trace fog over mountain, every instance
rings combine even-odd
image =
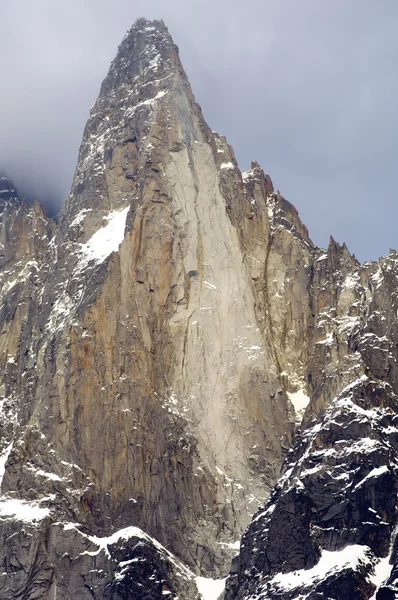
[[[101,82],[123,34],[138,16],[164,19],[177,44],[197,98],[210,125],[233,144],[241,169],[248,168],[253,158],[272,176],[275,186],[296,205],[316,244],[326,246],[331,233],[340,242],[344,241],[361,260],[374,259],[396,246],[395,220],[398,215],[395,186],[395,164],[398,151],[397,97],[398,8],[394,0],[371,1],[315,0],[277,2],[268,0],[203,2],[115,0],[111,7],[103,0],[71,1],[64,5],[44,0],[32,2],[4,0],[0,7],[2,30],[0,120],[0,165],[14,179],[22,196],[39,197],[51,214],[57,213],[70,187],[83,128]]]

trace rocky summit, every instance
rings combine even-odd
[[[56,224],[39,205],[22,202],[8,176],[0,173],[0,482],[0,544],[2,549],[1,600],[162,600],[366,600],[398,599],[398,546],[396,540],[398,473],[398,254],[394,251],[378,262],[360,264],[350,252],[332,239],[326,251],[315,247],[295,208],[278,192],[257,162],[243,174],[225,138],[210,130],[193,95],[176,46],[163,22],[139,19],[123,39],[86,124],[72,187]]]

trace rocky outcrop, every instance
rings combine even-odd
[[[37,202],[32,206],[20,201],[10,180],[3,178],[0,181],[6,191],[4,203],[0,206],[0,293],[1,297],[0,316],[1,331],[0,344],[0,450],[3,454],[3,462],[8,455],[17,434],[18,413],[22,414],[27,408],[21,400],[23,396],[30,393],[31,385],[26,378],[24,363],[34,364],[35,358],[30,353],[31,342],[39,335],[36,324],[37,316],[40,312],[43,290],[43,281],[46,280],[49,268],[50,247],[55,231],[56,225],[52,220],[47,218],[42,208]],[[19,360],[22,355],[25,361]]]
[[[310,261],[308,294],[313,320],[306,337],[305,367],[308,393],[311,399],[305,412],[301,429],[283,467],[283,474],[268,502],[255,516],[243,538],[239,556],[234,559],[231,573],[226,585],[225,600],[278,599],[334,599],[356,598],[360,600],[394,598],[396,593],[395,580],[397,506],[396,430],[397,408],[395,365],[395,293],[396,252],[377,262],[360,265],[348,251],[331,239],[328,251],[322,254],[316,249]]]
[[[141,600],[156,600],[166,597],[200,600],[194,575],[168,551],[138,528],[132,527],[121,530],[109,537],[88,536],[71,523],[54,523],[47,508],[21,505],[17,523],[10,522],[2,527],[2,543],[6,549],[3,561],[3,571],[0,577],[0,592],[3,598],[27,598],[32,599],[51,598],[78,598],[82,600],[96,598],[118,600],[132,599]],[[42,519],[41,528],[34,525],[33,519]]]
[[[372,573],[392,551],[395,508],[396,314],[396,252],[377,263],[359,264],[346,248],[331,240],[326,252],[315,247],[295,208],[279,193],[257,163],[242,175],[227,140],[209,129],[195,100],[174,44],[163,22],[140,20],[127,33],[110,68],[85,129],[73,184],[56,226],[39,205],[22,203],[7,177],[0,178],[0,325],[0,410],[1,458],[0,539],[4,551],[0,586],[2,599],[29,598],[200,599],[201,576],[220,578],[227,574],[237,543],[259,505],[271,498],[250,524],[227,584],[226,598],[369,598],[376,586]]]
[[[58,229],[43,215],[39,224],[16,205],[10,218],[23,220],[16,244],[26,252],[37,238],[43,245],[36,295],[31,296],[19,318],[11,316],[5,361],[13,370],[4,393],[4,403],[13,403],[5,418],[3,497],[4,540],[24,522],[21,507],[31,511],[23,560],[13,555],[9,564],[21,566],[4,568],[5,591],[9,576],[14,582],[13,593],[40,594],[51,599],[56,585],[57,598],[67,597],[67,588],[78,589],[94,570],[107,573],[104,582],[119,581],[111,560],[92,566],[70,536],[72,524],[81,535],[104,539],[134,526],[158,541],[198,574],[218,576],[226,574],[234,547],[249,519],[277,479],[281,463],[292,439],[294,418],[269,345],[269,333],[257,305],[258,295],[244,255],[245,240],[239,225],[251,205],[231,148],[208,128],[196,104],[173,42],[163,23],[140,20],[126,36],[104,82],[85,130],[72,189],[60,216]],[[129,572],[133,581],[141,576],[131,550],[135,542],[127,542],[118,564],[132,560]],[[66,552],[74,564],[82,564],[65,586],[63,556]],[[28,294],[24,287],[12,306],[18,307]],[[92,594],[101,599],[105,588],[95,585]],[[269,225],[264,218],[258,226],[259,236]],[[162,559],[152,550],[151,567]],[[180,597],[193,597],[188,587]],[[159,585],[153,597],[161,596]]]
[[[311,598],[348,598],[369,599],[391,571],[389,564],[395,538],[397,473],[396,456],[397,432],[397,398],[389,385],[364,376],[344,389],[319,420],[299,437],[286,459],[285,472],[275,488],[267,505],[257,513],[243,539],[239,558],[234,561],[233,573],[227,583],[226,599],[239,599],[256,597],[278,599]],[[376,598],[385,597],[379,592]]]

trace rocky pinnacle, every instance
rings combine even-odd
[[[359,264],[346,248],[332,240],[326,251],[315,247],[294,206],[281,195],[256,161],[243,174],[225,138],[210,130],[195,99],[172,38],[163,22],[140,19],[125,36],[100,90],[84,132],[72,187],[56,226],[36,202],[32,207],[19,201],[9,180],[1,177],[0,344],[0,543],[3,549],[0,598],[149,600],[169,597],[182,600],[200,600],[197,577],[225,578],[244,532],[243,543],[227,583],[227,600],[260,598],[313,598],[311,583],[295,587],[283,580],[284,574],[322,568],[322,557],[355,545],[359,559],[348,573],[344,561],[315,590],[319,597],[369,599],[377,584],[371,582],[372,568],[391,553],[396,509],[382,490],[385,481],[395,491],[394,458],[387,448],[394,448],[397,349],[396,332],[398,262],[395,253],[377,263]],[[366,490],[366,507],[356,490]],[[367,525],[360,524],[371,509]]]

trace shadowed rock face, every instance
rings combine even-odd
[[[390,386],[364,376],[344,390],[312,427],[308,428],[297,440],[286,459],[285,472],[275,488],[267,505],[259,511],[243,537],[240,556],[235,561],[233,574],[228,580],[226,598],[252,598],[261,591],[264,598],[370,598],[375,590],[373,568],[383,561],[388,562],[391,555],[396,516],[396,503],[397,399]],[[346,589],[351,590],[349,596],[344,596]],[[386,579],[391,568],[385,570]]]
[[[227,585],[227,600],[257,598],[369,598],[375,589],[369,578],[373,564],[389,553],[395,521],[394,445],[396,376],[396,255],[363,266],[332,238],[327,252],[314,246],[294,207],[277,192],[258,164],[242,175],[227,140],[208,129],[179,60],[178,50],[162,21],[139,20],[123,39],[86,125],[72,188],[56,226],[37,203],[31,207],[21,202],[8,178],[0,178],[0,327],[0,428],[1,458],[0,538],[3,551],[0,598],[33,598],[200,599],[194,575],[225,577],[237,542],[258,506],[272,496],[250,525]],[[350,566],[318,575],[326,557],[355,548]],[[312,580],[295,586],[282,579],[293,570],[313,572]]]

